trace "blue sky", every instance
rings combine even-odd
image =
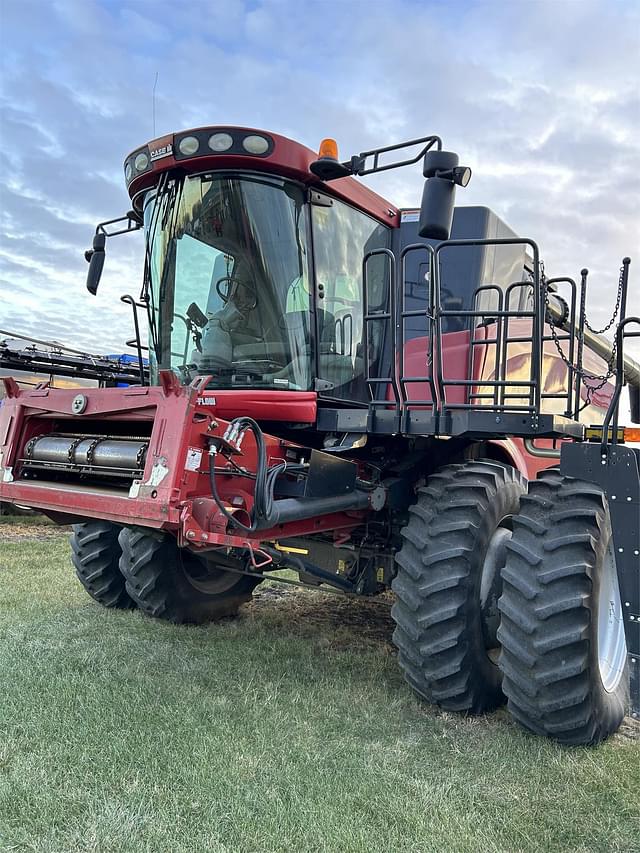
[[[98,298],[92,299],[83,287],[87,269],[83,256],[97,221],[123,214],[128,207],[122,172],[124,154],[153,137],[152,92],[156,73],[156,135],[201,124],[245,124],[283,133],[314,147],[323,136],[336,136],[343,154],[435,132],[475,170],[463,203],[490,205],[518,232],[538,240],[549,272],[576,277],[585,264],[592,272],[589,306],[594,324],[603,323],[614,298],[620,258],[632,255],[630,310],[640,314],[640,3],[592,0],[548,0],[456,3],[385,0],[310,2],[306,0],[129,0],[0,0],[0,52],[2,59],[0,107],[0,327],[36,333],[97,351],[118,350],[131,334],[129,315],[117,297],[140,288],[142,246],[139,234],[112,241]],[[398,205],[417,205],[423,185],[419,170],[406,169],[373,178],[368,183]]]

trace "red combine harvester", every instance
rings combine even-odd
[[[290,139],[258,130],[210,126],[169,135],[137,149],[124,162],[132,210],[123,218],[98,225],[89,259],[88,289],[95,295],[104,262],[107,236],[144,228],[146,260],[142,297],[132,305],[148,314],[150,385],[76,391],[39,387],[26,393],[5,378],[7,397],[0,413],[0,499],[37,508],[59,523],[74,523],[73,562],[87,592],[107,607],[136,607],[163,620],[198,623],[234,614],[270,571],[292,568],[300,583],[359,596],[394,589],[395,640],[405,678],[418,694],[448,710],[479,713],[504,702],[523,726],[569,744],[596,744],[618,728],[626,710],[640,714],[640,486],[637,430],[617,426],[622,384],[629,384],[634,423],[639,416],[640,368],[623,350],[626,338],[640,336],[638,317],[625,317],[629,258],[620,269],[615,347],[589,326],[585,314],[587,279],[546,278],[535,241],[520,238],[486,207],[453,208],[456,186],[466,186],[472,173],[433,136],[362,153],[340,163],[334,141],[324,140],[319,156]],[[426,182],[420,210],[400,210],[352,178],[421,161]],[[141,377],[143,348],[136,334]]]

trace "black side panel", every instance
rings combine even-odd
[[[310,464],[305,491],[305,498],[322,498],[351,493],[355,488],[357,472],[356,464],[346,459],[341,458],[334,455],[316,450],[312,450],[310,458]]]
[[[478,246],[460,247],[443,253],[441,260],[441,295],[442,307],[448,310],[472,309],[473,294],[477,288],[487,284],[496,284],[504,291],[512,282],[522,280],[525,258],[524,245],[511,246]],[[485,206],[455,207],[451,239],[500,239],[517,237],[516,233],[492,211]],[[428,270],[426,254],[415,251],[407,256],[405,276],[406,306],[408,310],[427,309],[427,291],[425,276]],[[435,247],[437,242],[421,239],[418,234],[418,213],[402,212],[400,231],[393,248],[398,257],[403,247],[417,243],[429,244]],[[415,317],[408,320],[406,327],[407,340],[425,334],[425,324],[423,318]],[[458,318],[446,318],[443,323],[443,332],[462,330],[464,323]]]

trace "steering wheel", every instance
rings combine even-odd
[[[253,284],[230,276],[226,276],[219,279],[215,285],[216,292],[225,304],[230,300],[232,294],[236,294],[239,287],[243,289],[247,297],[244,304],[241,306],[247,310],[251,310],[257,306],[257,293]],[[222,286],[226,283],[226,287]]]

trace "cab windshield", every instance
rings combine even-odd
[[[146,194],[144,208],[147,254],[151,366],[154,374],[160,369],[173,369],[185,384],[198,375],[212,375],[214,388],[263,387],[303,390],[312,388],[314,354],[309,291],[308,216],[302,188],[287,181],[260,176],[217,174],[172,180]]]

